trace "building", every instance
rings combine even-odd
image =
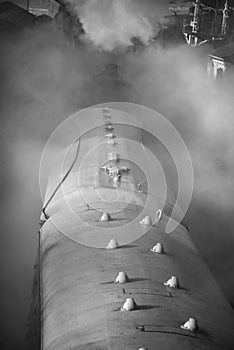
[[[53,0],[11,0],[11,3],[35,15],[35,16],[46,15],[52,17],[54,17],[57,12],[59,7],[59,3],[57,1]],[[0,0],[0,4],[2,2],[4,2]]]
[[[207,75],[212,78],[215,79],[223,76],[227,70],[228,71],[234,64],[234,42],[231,42],[216,49],[213,53],[208,56],[207,71]]]
[[[29,27],[35,24],[36,17],[21,7],[9,1],[5,1],[7,2],[1,2],[0,5],[0,29],[3,31],[7,30],[8,31],[21,29],[27,27]]]
[[[202,1],[200,0],[191,1],[179,0],[175,0],[170,2],[169,10],[174,14],[167,17],[167,21],[175,30],[177,27],[177,33],[181,31],[187,44],[191,46],[199,46],[205,44],[210,46],[207,64],[207,75],[214,79],[221,77],[233,66],[234,62],[234,0],[217,0],[216,2],[207,0]]]
[[[37,16],[46,15],[50,17],[54,18],[55,14],[58,12],[59,6],[58,2],[51,0],[28,0],[28,8],[29,12],[30,12]]]
[[[233,12],[234,8],[234,1],[230,0],[224,1],[217,1],[215,6],[212,4],[215,2],[198,0],[192,1],[173,0],[170,4],[169,9],[176,17],[178,24],[180,27],[186,41],[189,45],[196,46],[201,45],[202,43],[216,39],[227,39],[233,36],[234,30]]]

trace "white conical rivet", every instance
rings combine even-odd
[[[158,224],[162,216],[162,210],[160,209],[158,209],[155,216],[155,223]]]
[[[147,225],[151,225],[151,218],[149,216],[145,216],[140,222],[140,224]]]
[[[108,244],[107,247],[104,248],[109,249],[115,249],[119,247],[119,246],[118,242],[114,239],[111,239]]]
[[[153,252],[160,254],[164,254],[164,248],[162,244],[161,243],[157,243],[151,250]]]
[[[179,288],[179,281],[177,277],[176,276],[172,276],[168,281],[164,283],[164,285],[169,287],[172,288]]]
[[[135,309],[136,309],[136,304],[133,298],[127,298],[123,305],[121,309],[121,311],[131,311]]]
[[[141,347],[137,350],[148,350],[148,349],[144,347]]]
[[[100,220],[102,222],[106,222],[111,221],[111,217],[110,214],[105,212],[105,214],[104,212]]]
[[[193,331],[197,330],[197,323],[196,319],[192,318],[188,318],[190,319],[184,323],[184,324],[180,326],[181,328],[186,330]]]
[[[121,283],[119,284],[124,283],[125,283],[129,281],[129,278],[127,274],[125,273],[127,272],[119,272],[119,273],[115,280],[116,283]]]

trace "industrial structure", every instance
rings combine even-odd
[[[234,62],[234,42],[232,42],[225,45],[215,49],[208,57],[207,71],[207,75],[211,78],[213,79],[222,78],[226,72],[228,70],[233,68]]]
[[[234,4],[232,0],[218,1],[215,2],[198,0],[194,1],[185,1],[175,0],[170,3],[169,9],[180,23],[180,27],[188,44],[192,46],[197,46],[207,42],[211,42],[215,45],[220,45],[219,41],[233,40],[232,39],[234,29],[233,20],[233,16]]]
[[[152,171],[152,161],[147,150],[149,146],[153,150],[158,147],[158,141],[142,128],[129,125],[129,115],[122,104],[118,104],[118,109],[109,108],[106,104],[99,107],[85,109],[84,116],[93,127],[63,150],[52,167],[46,188],[39,232],[39,243],[29,321],[29,328],[27,340],[28,349],[54,350],[77,349],[109,349],[114,350],[125,349],[134,350],[177,349],[232,350],[234,346],[233,330],[234,322],[233,311],[190,238],[188,224],[180,211],[174,209],[175,199],[168,188],[165,202],[159,195],[160,191],[157,170]],[[178,225],[171,234],[166,233],[166,227],[171,214]],[[145,174],[148,170],[154,180],[151,188]],[[79,113],[72,116],[72,127],[80,125],[76,121]]]
[[[199,47],[203,45],[207,46],[210,53],[208,56],[207,69],[207,75],[213,79],[222,77],[229,69],[233,67],[233,63],[234,51],[233,47],[234,37],[234,4],[233,0],[219,0],[215,1],[201,0],[192,1],[172,0],[169,7],[171,14],[166,17],[167,26],[165,30],[169,30],[170,35],[175,41],[175,34],[171,35],[172,31],[177,34],[178,38],[183,33],[183,40],[189,45],[195,47]]]

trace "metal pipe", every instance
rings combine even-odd
[[[221,32],[221,36],[225,36],[227,33],[227,21],[229,17],[228,1],[226,0],[223,11],[222,25]]]
[[[198,40],[197,35],[199,27],[199,16],[200,4],[200,0],[196,0],[195,5],[193,17],[193,19],[190,23],[190,25],[192,28],[192,32],[189,36],[189,42],[188,40],[189,45],[196,46],[197,46],[197,42]]]

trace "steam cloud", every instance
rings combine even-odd
[[[143,44],[147,45],[153,38],[157,30],[157,23],[161,16],[163,7],[159,1],[123,0],[98,0],[78,1],[72,0],[66,2],[70,11],[75,13],[79,18],[86,33],[84,39],[90,41],[99,48],[109,51],[116,49],[126,48],[133,45],[132,40],[134,38],[138,38]]]
[[[2,35],[0,39],[2,50],[0,68],[2,75],[0,90],[2,102],[0,108],[2,117],[1,124],[1,214],[2,229],[0,253],[2,259],[1,268],[3,286],[1,299],[4,306],[2,314],[4,324],[1,329],[5,335],[1,337],[3,349],[23,348],[23,336],[30,292],[32,268],[35,256],[37,237],[37,224],[41,208],[41,202],[38,184],[38,171],[41,153],[50,133],[65,119],[72,113],[85,106],[108,101],[116,98],[131,102],[137,102],[153,108],[171,120],[184,139],[191,154],[195,172],[195,187],[194,196],[189,213],[191,232],[197,245],[214,271],[228,298],[234,300],[233,267],[233,248],[234,244],[233,227],[233,174],[234,170],[233,149],[234,120],[232,115],[233,107],[233,73],[221,83],[208,80],[205,71],[205,55],[187,47],[181,47],[165,49],[155,45],[119,56],[108,55],[99,48],[109,51],[120,46],[126,47],[131,44],[131,38],[138,36],[145,44],[150,40],[156,29],[154,23],[160,11],[152,12],[154,1],[143,1],[108,1],[109,6],[105,7],[106,1],[90,1],[69,2],[80,15],[80,18],[90,40],[90,45],[78,47],[69,47],[63,38],[45,29],[27,32],[17,37]],[[104,77],[103,83],[95,85],[93,78],[111,59],[119,64],[121,74],[126,81],[132,84],[133,88],[123,93],[122,86],[113,84],[111,88],[105,88],[110,81]],[[121,9],[121,15],[118,21],[114,18]]]
[[[233,85],[234,73],[230,68],[227,77],[221,81],[212,81],[206,77],[206,53],[183,46],[175,48],[165,49],[158,47],[151,47],[136,55],[130,53],[123,68],[125,72],[124,76],[142,91],[140,103],[152,107],[160,112],[172,122],[183,137],[188,148],[192,159],[195,175],[194,193],[188,215],[193,238],[200,251],[210,266],[229,300],[233,300],[234,290],[232,279],[234,258],[232,253],[234,244],[233,228],[234,192],[233,180],[234,170],[234,145],[233,141],[234,129],[233,110],[234,106],[233,99]]]

